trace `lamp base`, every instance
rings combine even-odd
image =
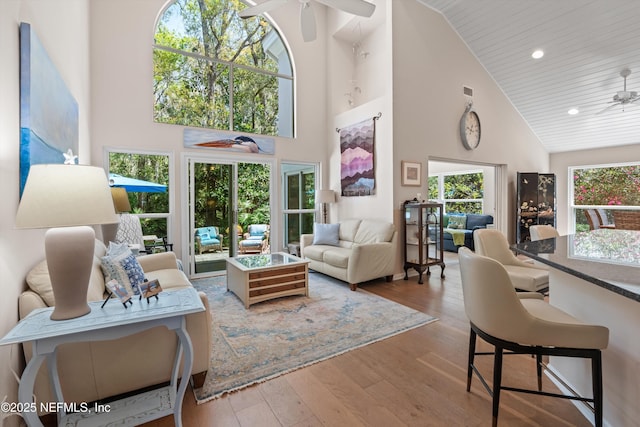
[[[54,320],[64,320],[79,317],[90,313],[90,308],[87,303],[87,293],[93,262],[95,243],[95,232],[92,227],[84,226],[75,227],[53,228],[48,230],[45,235],[45,253],[55,301],[55,306],[50,318]]]

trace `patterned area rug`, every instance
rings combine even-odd
[[[196,400],[200,403],[309,365],[437,320],[425,314],[359,289],[355,292],[350,291],[348,285],[318,273],[310,273],[310,295],[285,297],[252,305],[248,311],[234,293],[226,291],[226,278],[222,277],[193,280],[194,287],[208,295],[213,321],[213,344],[210,369],[203,387],[195,390]]]

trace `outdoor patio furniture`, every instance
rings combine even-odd
[[[616,229],[633,230],[640,230],[640,211],[633,211],[615,210],[613,213],[614,217],[614,221]]]
[[[253,224],[248,226],[247,231],[244,236],[244,239],[239,242],[239,249],[240,253],[262,253],[268,238],[269,224]]]
[[[198,254],[202,254],[205,250],[218,250],[222,251],[222,244],[223,236],[219,232],[219,228],[214,226],[204,227],[196,228],[195,233],[195,239],[197,246]]]

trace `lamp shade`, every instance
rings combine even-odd
[[[131,212],[131,208],[126,189],[121,187],[111,187],[111,193],[116,213]]]
[[[104,169],[98,167],[81,165],[43,164],[31,166],[27,179],[16,217],[16,227],[21,228],[44,228],[118,223],[119,219],[115,213],[114,204]]]
[[[336,199],[335,196],[335,192],[332,190],[317,190],[316,193],[316,201],[319,203],[334,203]]]

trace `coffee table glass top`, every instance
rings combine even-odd
[[[271,267],[279,265],[296,264],[303,262],[307,262],[297,257],[284,253],[273,253],[269,254],[265,254],[242,256],[231,259],[246,269],[252,269],[266,267]]]

